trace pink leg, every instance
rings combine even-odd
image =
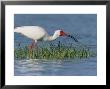
[[[31,45],[28,46],[29,50],[29,56],[31,59],[33,48],[35,48],[35,41],[33,39],[33,43],[32,41]]]
[[[35,46],[35,41],[33,39],[33,43],[32,41],[31,45],[29,45],[29,49],[33,49]]]

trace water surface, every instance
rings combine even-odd
[[[62,28],[64,31],[73,35],[82,43],[86,45],[97,45],[97,15],[95,14],[15,14],[14,17],[14,27],[23,26],[39,26],[43,27],[47,31],[49,35],[52,35],[56,29]],[[69,60],[71,59],[57,60],[44,60],[40,59],[34,60],[25,59],[19,60],[14,59],[14,75],[17,76],[96,76],[97,74],[97,58],[95,57],[91,57],[93,58],[81,59],[75,59]],[[15,33],[14,36],[14,45],[16,49],[18,43],[20,42],[22,46],[30,45],[29,44],[33,41],[19,34]],[[52,42],[52,43],[57,44],[59,40],[60,41],[65,44],[72,43],[77,44],[72,39],[65,37],[61,37],[53,41]],[[39,46],[43,45],[44,46],[51,42],[43,42],[40,41],[36,44]],[[97,51],[97,47],[95,47],[94,49],[95,53]]]
[[[96,70],[97,72],[96,67],[96,60],[95,58],[91,58],[89,59],[85,59],[69,60],[44,60],[40,59],[30,60],[15,60],[15,76],[39,76],[37,75],[42,76],[93,76],[97,75]]]

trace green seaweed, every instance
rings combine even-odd
[[[33,49],[29,50],[28,46],[15,48],[14,51],[14,55],[15,59],[28,59],[26,58],[33,59],[62,59],[60,60],[67,59],[73,59],[77,58],[81,59],[85,58],[94,57],[96,56],[96,53],[87,48],[81,47],[74,47],[65,45],[59,41],[57,45],[55,45],[51,43],[50,42],[49,46],[45,47],[39,47],[31,48]]]

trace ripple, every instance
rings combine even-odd
[[[96,67],[97,63],[96,58],[89,58],[91,59],[77,60],[47,60],[43,59],[27,60],[15,60],[14,73],[15,76],[77,76],[75,75],[80,76],[88,76],[86,75],[90,76],[94,75],[95,76],[97,72],[97,65]]]

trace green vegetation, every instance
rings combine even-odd
[[[90,49],[82,47],[74,47],[65,45],[59,42],[56,46],[51,44],[50,43],[48,47],[36,47],[30,50],[29,50],[28,46],[23,47],[19,47],[14,50],[14,53],[15,59],[28,59],[26,58],[33,59],[73,59],[77,58],[81,59],[83,58],[87,58],[91,57],[96,56],[96,52],[95,54],[92,50],[91,52]]]

